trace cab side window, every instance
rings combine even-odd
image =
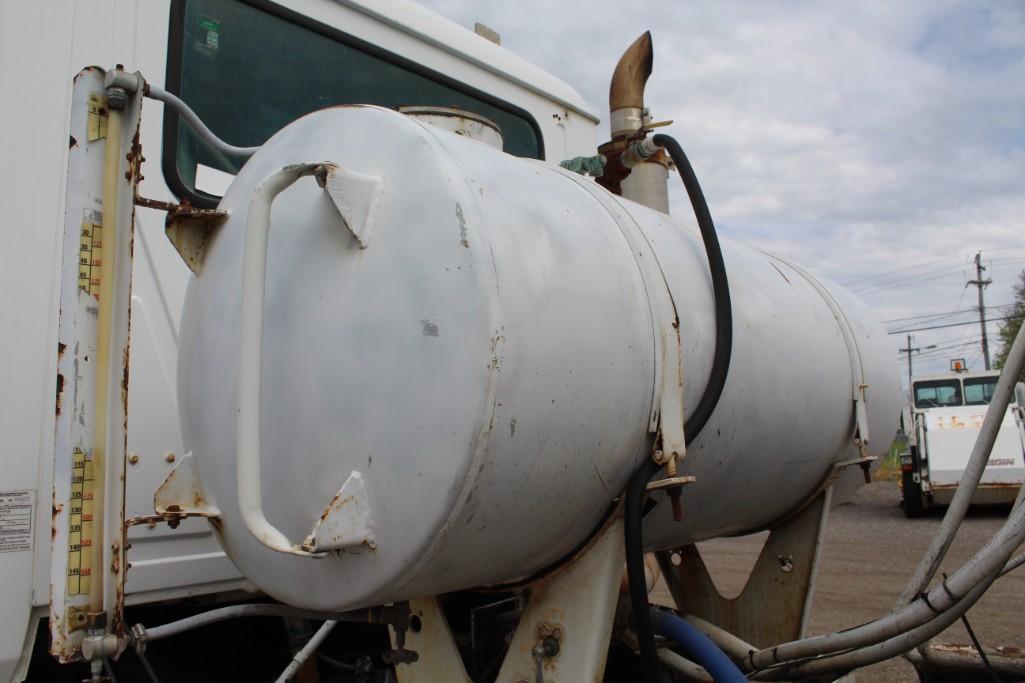
[[[360,40],[264,0],[174,0],[171,13],[167,89],[179,95],[220,138],[236,146],[258,146],[286,124],[307,113],[327,107],[346,104],[374,104],[391,108],[408,105],[456,107],[481,114],[498,124],[503,134],[505,152],[518,156],[543,159],[542,137],[534,119],[525,111]],[[217,198],[196,190],[196,177],[199,166],[234,174],[244,161],[226,157],[202,142],[181,119],[167,108],[164,123],[164,175],[173,192],[199,205],[213,205]]]

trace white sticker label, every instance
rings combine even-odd
[[[35,490],[21,490],[19,491],[0,491],[0,552],[28,551],[33,549],[32,519],[33,521]]]

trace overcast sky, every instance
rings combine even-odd
[[[581,2],[422,0],[423,4],[469,28],[478,20],[500,33],[503,45],[573,85],[603,120],[601,136],[607,136],[607,83],[619,55],[644,30],[652,31],[656,59],[645,97],[655,119],[674,119],[670,132],[683,143],[700,179],[721,234],[776,251],[858,292],[894,330],[978,319],[973,314],[896,320],[968,309],[977,305],[972,258],[979,249],[993,283],[985,292],[987,306],[1010,303],[1013,284],[1025,265],[1025,2],[751,2]],[[952,357],[966,357],[971,369],[983,369],[977,324],[914,332],[917,371],[944,371]],[[672,212],[690,213],[685,195],[674,187]],[[907,338],[894,334],[894,355]],[[989,326],[993,351],[998,322]]]

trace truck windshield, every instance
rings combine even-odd
[[[264,0],[177,0],[172,4],[166,88],[180,96],[221,139],[238,146],[259,146],[283,126],[309,112],[341,104],[372,104],[392,108],[407,105],[456,107],[483,115],[500,126],[507,154],[544,159],[543,144],[538,124],[525,110],[323,24]],[[235,174],[243,161],[225,157],[202,142],[176,114],[166,113],[164,123],[164,174],[171,190],[195,203],[210,205],[217,198],[196,191],[197,165]]]
[[[969,378],[964,379],[964,397],[966,405],[986,405],[990,403],[999,377],[995,377]]]
[[[927,408],[957,406],[962,405],[961,382],[955,378],[950,380],[936,380],[916,382],[914,386],[915,390],[915,404],[917,408]]]

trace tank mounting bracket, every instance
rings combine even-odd
[[[312,533],[306,539],[302,545],[303,550],[313,553],[318,553],[331,550],[357,552],[363,549],[376,550],[376,542],[370,508],[367,499],[366,483],[360,472],[354,470],[338,492],[332,499],[314,525]]]

